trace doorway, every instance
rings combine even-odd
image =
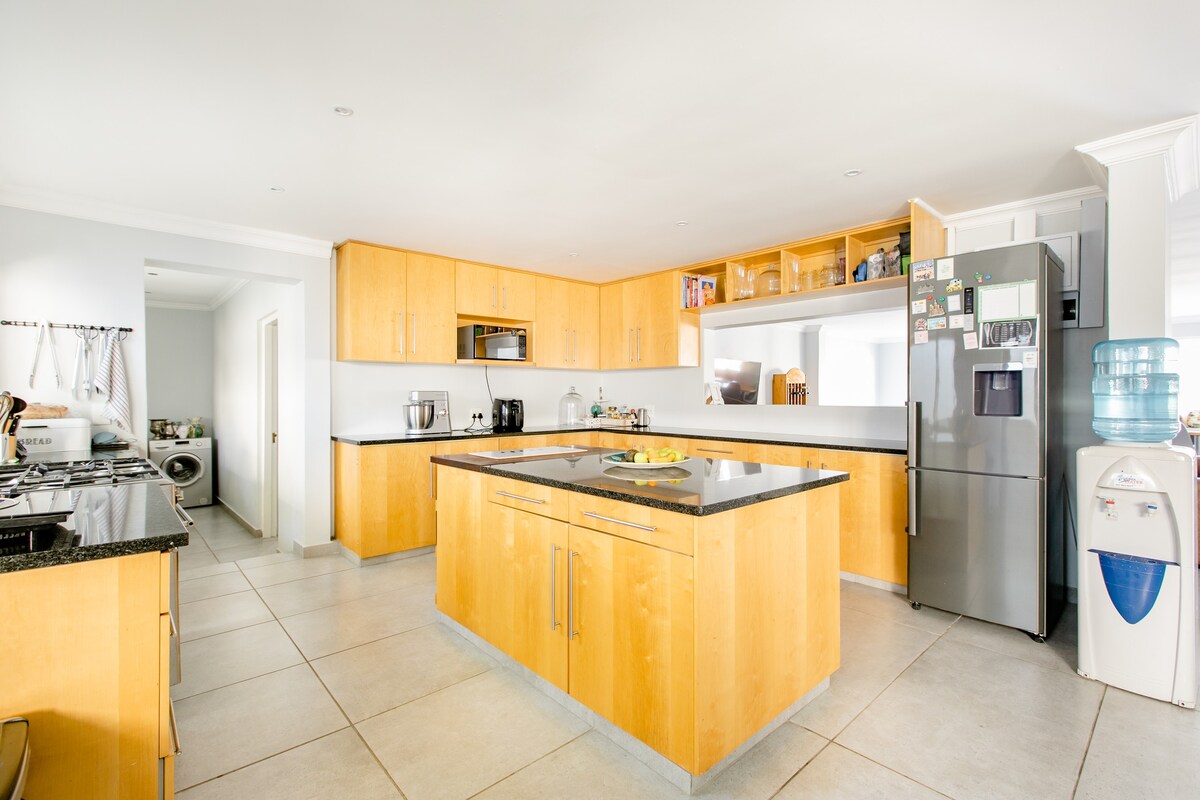
[[[260,321],[260,418],[259,433],[261,460],[262,490],[261,506],[262,510],[263,537],[278,537],[278,394],[279,388],[278,365],[278,319],[274,314]]]

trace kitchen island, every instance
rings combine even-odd
[[[30,761],[26,798],[148,798],[173,796],[174,743],[168,694],[173,622],[171,614],[172,549],[188,544],[188,534],[159,483],[147,483],[34,492],[0,501],[0,521],[70,514],[61,524],[33,538],[35,550],[17,553],[0,556],[0,600],[4,653],[0,661],[0,719],[18,715],[29,719]],[[11,535],[5,552],[18,549]]]
[[[509,462],[470,455],[437,455],[437,608],[451,624],[479,638],[525,669],[533,682],[571,704],[605,733],[684,789],[694,789],[788,718],[824,687],[839,663],[839,485],[849,478],[844,472],[697,457],[678,465],[648,470],[614,466],[601,460],[613,450],[587,447],[572,455]]]

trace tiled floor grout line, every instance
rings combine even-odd
[[[484,787],[478,791],[468,796],[463,800],[473,800],[497,785],[540,762],[591,732],[593,729],[589,728],[546,753],[523,765],[512,772]]]
[[[823,739],[824,743],[812,757],[808,759],[777,788],[768,798],[768,800],[774,800],[805,768],[819,757],[827,748],[833,744],[832,740],[828,739],[812,731],[808,731]]]
[[[1100,700],[1097,706],[1096,711],[1080,763],[1076,773],[1074,786],[1072,792],[1072,799],[1074,799],[1078,793],[1079,785],[1090,751],[1098,722],[1107,694],[1108,686],[1102,683],[1102,690]]]
[[[183,788],[176,787],[176,793],[189,791],[203,785],[238,772],[278,756],[349,729],[353,729],[352,724],[327,733],[310,740],[288,747],[276,753],[268,755],[236,768]]]

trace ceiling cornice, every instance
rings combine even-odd
[[[947,215],[942,220],[947,226],[966,227],[988,224],[997,220],[1010,218],[1017,212],[1036,207],[1038,212],[1044,214],[1077,209],[1083,200],[1104,195],[1104,190],[1100,186],[1093,185],[1085,187],[996,205]]]
[[[331,257],[333,243],[289,234],[165,213],[112,205],[85,198],[6,185],[0,187],[0,205],[147,230],[253,247],[304,256],[326,259]]]
[[[1161,157],[1165,161],[1168,196],[1172,203],[1183,195],[1200,188],[1200,114],[1187,117],[1076,146],[1076,150],[1085,156],[1091,171],[1106,186],[1108,169],[1113,166],[1149,157]]]
[[[146,300],[144,304],[147,307],[189,311],[210,312],[214,310],[211,305],[200,303],[187,303],[164,301]]]

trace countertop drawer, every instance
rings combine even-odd
[[[490,475],[485,475],[485,496],[488,501],[543,516],[566,521],[568,512],[567,492],[562,489],[550,487],[530,482]]]
[[[659,547],[690,556],[694,551],[694,517],[644,506],[577,493],[569,493],[569,523]]]

